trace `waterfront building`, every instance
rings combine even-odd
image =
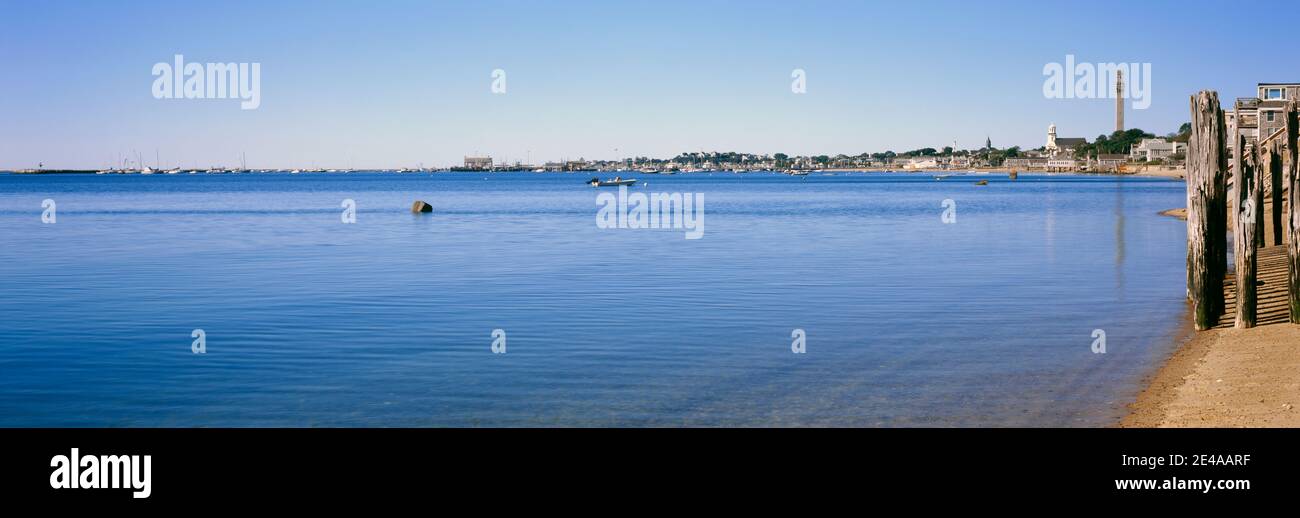
[[[1136,161],[1166,160],[1173,155],[1186,151],[1186,143],[1170,142],[1162,138],[1149,138],[1143,140],[1136,146],[1131,149],[1129,156],[1131,160]]]
[[[1047,158],[1031,156],[1022,156],[1020,157],[1008,158],[1004,160],[1003,164],[1006,168],[1021,170],[1039,170],[1046,169],[1048,162]]]
[[[1101,154],[1090,160],[1089,169],[1095,171],[1103,171],[1118,172],[1121,167],[1127,161],[1128,156],[1121,154]]]
[[[569,171],[587,171],[593,169],[593,165],[586,161],[584,157],[577,160],[569,160],[564,163],[564,170]]]
[[[940,163],[937,157],[916,157],[905,162],[903,166],[904,169],[909,170],[940,169]]]
[[[470,170],[491,170],[493,166],[493,159],[490,157],[478,157],[466,156],[464,159],[464,168]]]
[[[1046,170],[1053,172],[1071,172],[1078,171],[1081,163],[1072,156],[1059,155],[1046,160]]]
[[[1284,119],[1283,115],[1287,101],[1300,99],[1300,83],[1258,83],[1256,97],[1237,98],[1232,110],[1227,116],[1231,135],[1244,135],[1248,145],[1252,145],[1260,139],[1268,137],[1276,133],[1284,127]],[[1230,148],[1235,148],[1237,138],[1232,138],[1228,144]]]

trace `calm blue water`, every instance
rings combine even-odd
[[[633,191],[705,193],[705,237],[686,241],[682,230],[600,230],[595,223],[597,190],[582,184],[592,174],[317,174],[0,176],[0,426],[674,426],[678,425],[1027,426],[1108,425],[1120,416],[1146,376],[1169,354],[1184,311],[1185,226],[1156,212],[1185,204],[1183,183],[1154,179],[1032,175],[977,188],[969,178],[935,181],[928,175],[843,174],[802,178],[771,174],[647,176]],[[192,329],[206,331],[207,355],[191,354]],[[343,199],[357,201],[357,223],[340,223]],[[57,202],[57,224],[42,224],[42,199]],[[807,354],[791,353],[791,332],[806,330]],[[493,355],[491,331],[507,332],[507,354]],[[1092,354],[1093,329],[1106,331],[1107,354]],[[956,201],[956,223],[941,222],[944,199]],[[408,213],[415,198],[431,202],[434,214]]]

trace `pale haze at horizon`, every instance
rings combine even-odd
[[[995,146],[1041,147],[1047,125],[1055,122],[1062,136],[1094,138],[1113,129],[1113,101],[1043,98],[1043,66],[1073,54],[1079,62],[1152,63],[1151,108],[1127,111],[1126,124],[1163,135],[1187,120],[1188,95],[1200,89],[1216,89],[1225,100],[1252,95],[1257,82],[1298,81],[1295,55],[1256,51],[1249,31],[1234,30],[1206,12],[1229,13],[1230,4],[1203,2],[1098,3],[1087,9],[1043,3],[977,4],[659,2],[625,3],[566,2],[546,5],[525,2],[326,4],[304,2],[197,4],[30,4],[0,3],[0,56],[7,73],[0,90],[0,168],[97,168],[136,152],[149,164],[189,167],[236,166],[245,154],[250,167],[404,167],[453,165],[471,153],[507,160],[611,159],[632,156],[670,157],[688,151],[728,151],[804,155],[872,152],[948,146],[978,148],[990,137]],[[154,100],[151,67],[180,53],[193,62],[261,62],[261,107],[242,111],[237,100]],[[807,71],[807,94],[792,94],[790,73],[796,68]],[[507,94],[495,96],[490,90],[494,68],[507,71]],[[1294,17],[1300,6],[1279,3],[1277,17]]]

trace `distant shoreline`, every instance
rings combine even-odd
[[[93,174],[98,171],[92,170],[43,170],[0,170],[0,173],[21,174],[31,174],[35,175],[46,174]]]
[[[1046,174],[1100,176],[1131,176],[1185,179],[1185,169],[1166,169],[1116,173],[1110,172],[1055,172],[1024,170],[1015,170],[1007,168],[978,168],[955,170],[888,170],[853,168],[825,168],[825,169],[806,170],[810,173],[840,173],[849,172],[895,174],[947,174],[967,172],[998,174],[1009,174],[1013,172],[1024,174]],[[423,171],[403,171],[392,169],[359,169],[350,171],[312,171],[300,170],[304,174],[342,174],[372,172],[382,172],[398,174],[417,173],[474,173],[495,174],[499,173],[562,174],[582,173],[587,174],[642,174],[637,172],[586,170],[562,171],[501,171],[455,170],[443,169]],[[65,169],[15,170],[0,169],[0,174],[27,175],[50,175],[99,174],[100,170]],[[194,171],[198,174],[291,174],[298,170],[278,169],[256,170],[236,173],[227,171],[219,173],[198,170],[186,170],[173,172],[155,171],[149,174],[159,175],[178,174],[189,174]],[[674,173],[684,175],[722,173],[733,173],[726,170],[685,172]],[[117,171],[104,174],[121,175],[137,175],[142,173],[135,171]],[[770,173],[783,173],[778,170],[762,170],[733,174]]]

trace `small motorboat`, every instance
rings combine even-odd
[[[620,177],[616,177],[611,180],[603,180],[603,181],[596,177],[594,177],[587,182],[590,186],[597,187],[624,186],[629,186],[635,184],[637,180],[635,179],[623,179]]]

